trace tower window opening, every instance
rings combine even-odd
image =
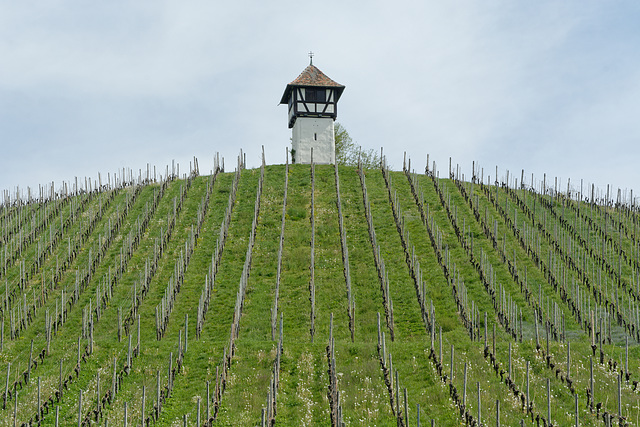
[[[324,89],[306,89],[305,92],[305,100],[308,102],[326,102],[326,90]]]
[[[318,141],[317,140],[317,133],[314,133],[314,140]]]

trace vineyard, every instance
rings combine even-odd
[[[200,175],[195,158],[187,175],[170,166],[162,174],[125,171],[98,180],[40,188],[38,195],[4,193],[0,213],[0,426],[226,426],[375,425],[380,426],[523,425],[534,426],[640,425],[640,212],[630,192],[563,186],[558,182],[495,170],[493,177],[475,163],[467,177],[450,160],[443,172],[434,162],[415,171],[407,158],[401,171],[390,171],[384,160],[378,169],[325,165],[266,165],[264,153],[261,168],[245,169],[242,152],[231,172],[217,158],[211,175]]]

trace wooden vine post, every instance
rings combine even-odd
[[[310,212],[311,233],[310,256],[310,278],[309,285],[311,309],[310,316],[310,329],[311,341],[313,344],[315,332],[315,167],[313,159],[313,148],[311,148],[311,203]]]

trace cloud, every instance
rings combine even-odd
[[[475,2],[462,0],[451,2],[325,2],[321,8],[317,4],[283,1],[222,3],[205,1],[119,2],[100,5],[75,1],[7,3],[0,5],[0,136],[6,154],[0,162],[0,189],[64,180],[130,165],[134,170],[150,163],[188,162],[192,155],[202,156],[201,167],[207,165],[218,150],[231,165],[240,148],[248,152],[249,166],[258,166],[260,147],[264,144],[268,162],[282,163],[290,135],[284,107],[276,105],[286,84],[294,79],[307,64],[307,51],[315,51],[314,63],[329,76],[347,87],[339,105],[339,119],[357,142],[367,148],[385,147],[392,165],[400,166],[404,149],[414,158],[414,166],[424,161],[427,153],[444,166],[450,156],[469,170],[474,159],[488,168],[520,170],[593,180],[600,184],[629,185],[640,178],[632,162],[640,135],[635,123],[638,112],[638,6],[630,2],[608,5],[589,1],[518,3],[503,1]]]

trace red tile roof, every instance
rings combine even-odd
[[[345,87],[337,83],[324,74],[323,72],[313,65],[309,65],[294,81],[290,83],[290,85],[297,86],[310,86],[333,87]]]
[[[302,86],[309,86],[333,88],[337,88],[337,95],[336,100],[339,98],[345,86],[334,81],[324,74],[323,72],[313,65],[308,65],[303,71],[295,80],[288,84],[283,95],[280,104],[287,104],[292,88]]]

